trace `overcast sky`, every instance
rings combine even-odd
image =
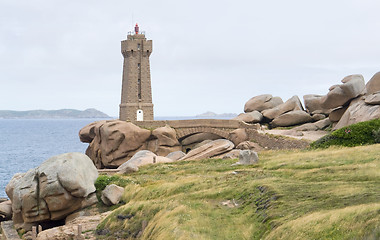
[[[151,56],[151,75],[155,116],[192,116],[209,110],[218,113],[239,113],[243,111],[244,103],[253,96],[268,93],[282,97],[284,101],[294,95],[301,97],[306,94],[326,94],[330,86],[338,83],[347,75],[361,73],[367,82],[380,68],[380,0],[270,0],[266,1],[248,0],[177,1],[173,0],[147,1],[112,0],[108,1],[92,0],[69,1],[57,0],[0,0],[0,109],[17,110],[74,108],[78,109],[95,108],[113,116],[118,116],[120,100],[122,68],[122,56],[120,52],[120,41],[126,39],[127,33],[133,30],[133,26],[137,21],[148,39],[153,39],[153,52]]]

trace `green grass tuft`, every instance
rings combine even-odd
[[[334,131],[331,133],[312,143],[310,147],[314,149],[321,148],[326,148],[334,145],[337,146],[342,146],[351,147],[355,146],[372,144],[380,142],[380,119],[375,119],[369,121],[353,124]]]

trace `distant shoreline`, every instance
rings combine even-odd
[[[81,110],[71,109],[49,110],[34,110],[24,111],[4,110],[0,110],[0,119],[74,119],[97,118],[113,118],[102,112],[92,108],[82,111]]]

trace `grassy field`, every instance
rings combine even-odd
[[[332,148],[321,150],[283,151],[269,151],[259,154],[260,164],[252,166],[230,166],[237,160],[217,160],[185,161],[168,164],[159,164],[142,167],[139,172],[121,177],[126,185],[122,204],[98,226],[99,239],[267,239],[380,239],[380,144],[350,148]]]

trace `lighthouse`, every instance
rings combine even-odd
[[[119,120],[130,121],[153,121],[154,119],[151,84],[150,69],[150,63],[149,58],[152,52],[152,40],[147,40],[144,32],[140,32],[138,24],[136,24],[133,32],[128,33],[127,39],[121,42],[121,50],[124,60],[123,65],[122,86],[121,101],[119,115]]]

